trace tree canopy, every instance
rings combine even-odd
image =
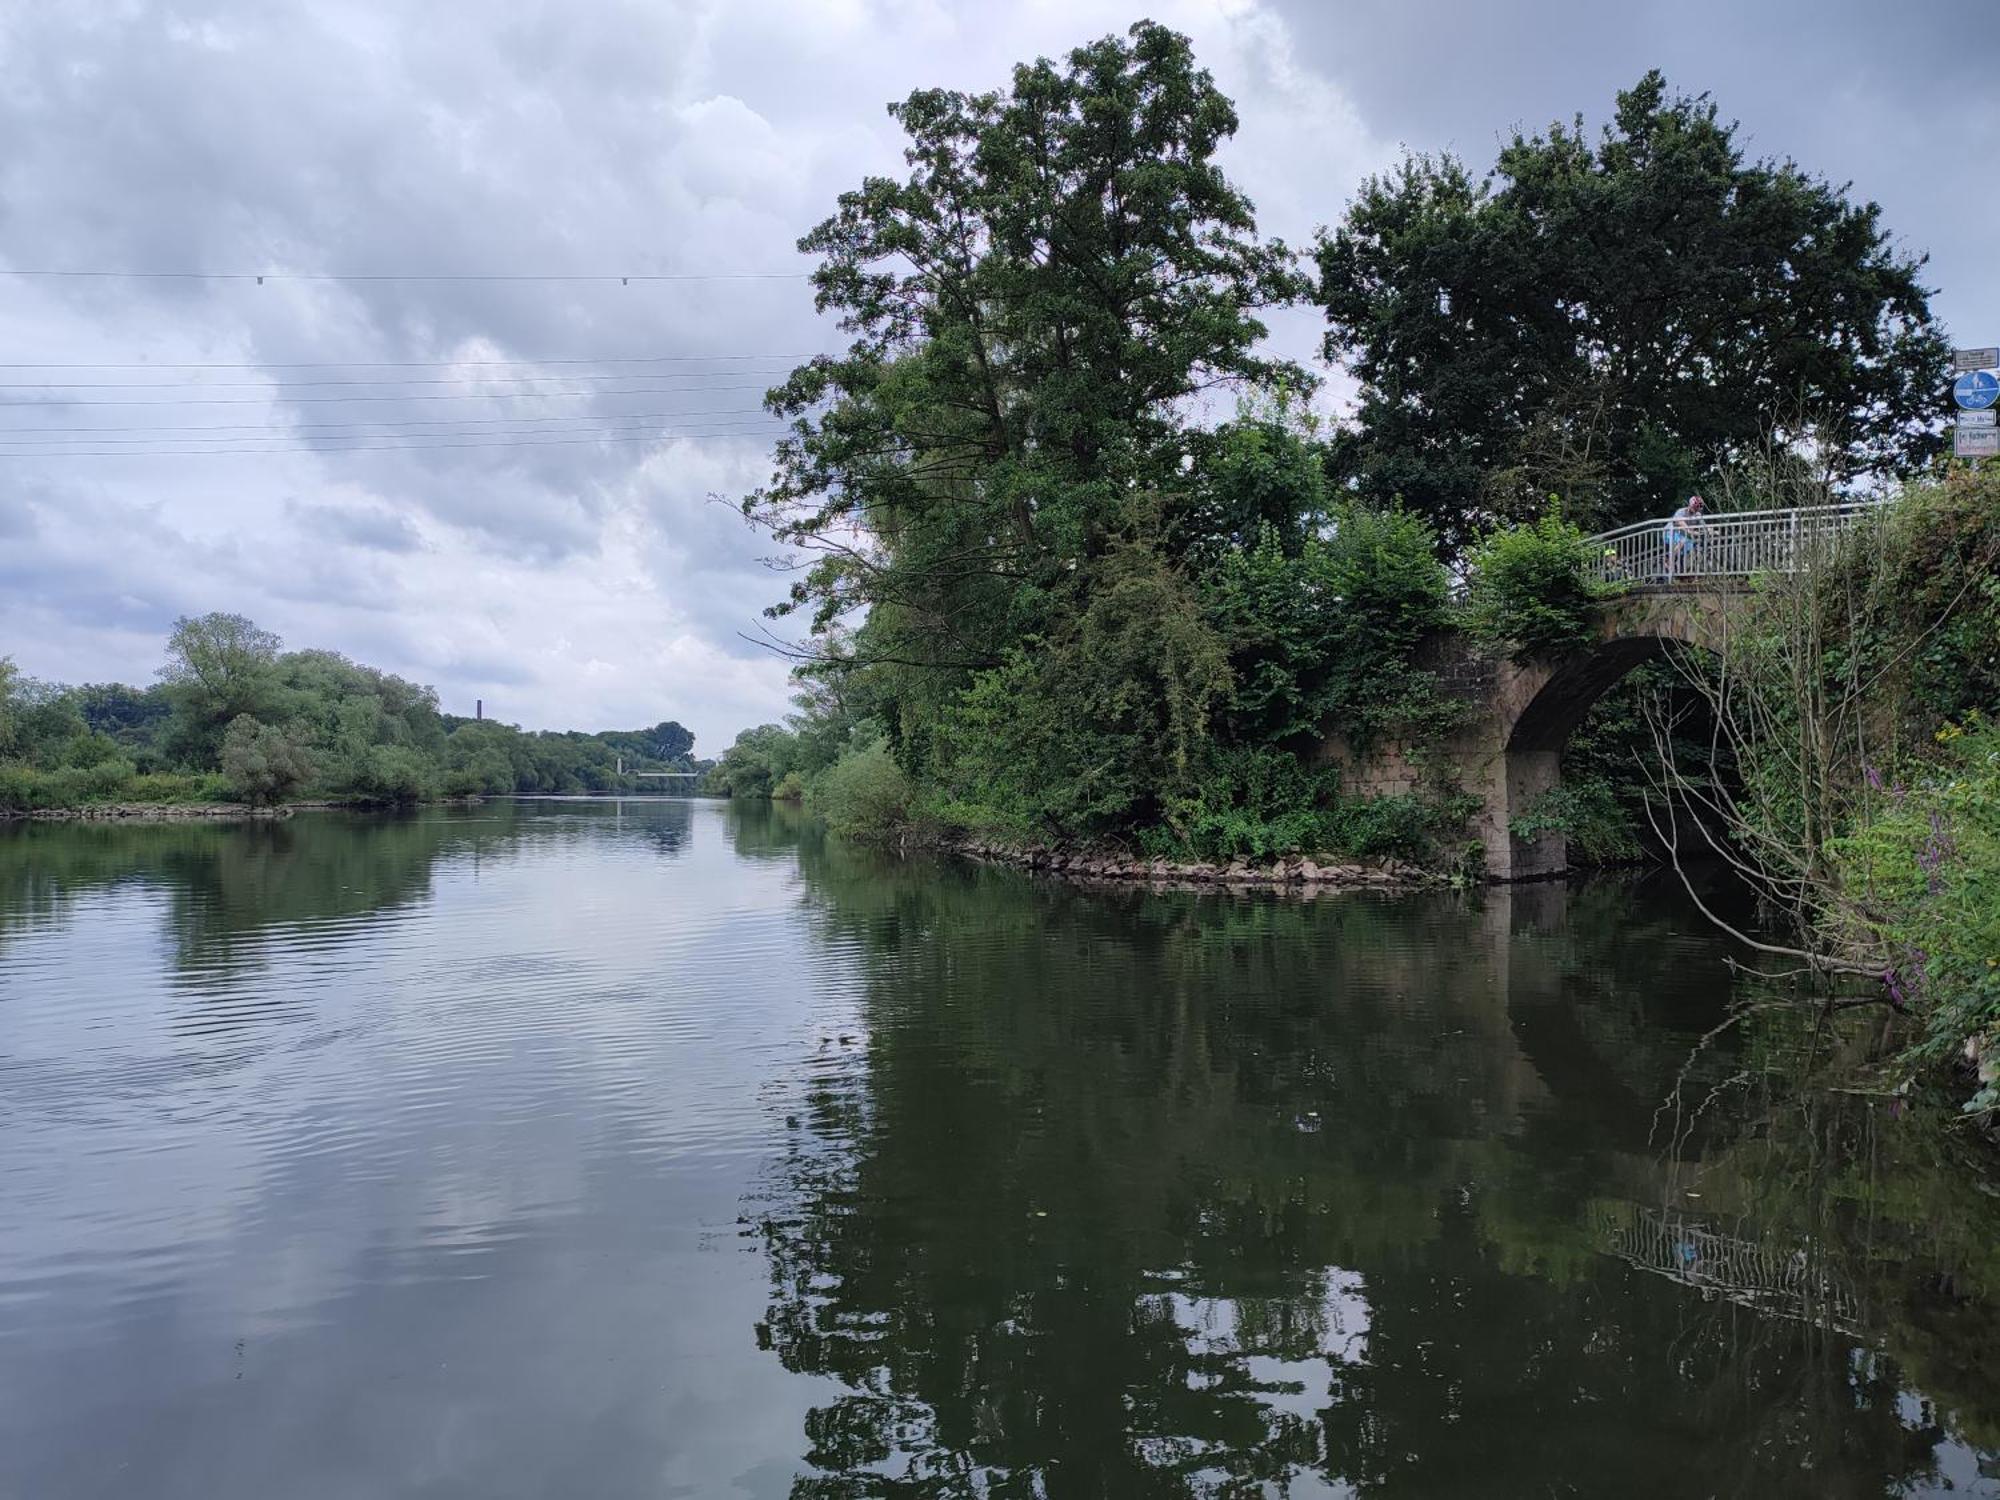
[[[28,679],[0,656],[0,811],[112,800],[181,801],[231,797],[262,804],[302,795],[387,805],[443,794],[570,793],[655,787],[633,773],[659,769],[692,769],[693,735],[673,719],[631,731],[528,733],[508,724],[443,714],[435,690],[325,650],[285,651],[279,638],[240,615],[216,613],[175,622],[157,684],[145,690],[112,683],[72,687]]]
[[[1524,517],[1555,491],[1585,529],[1666,513],[1718,466],[1778,430],[1824,446],[1844,476],[1907,474],[1938,450],[1935,410],[1948,344],[1929,310],[1919,259],[1898,251],[1881,225],[1879,208],[1787,161],[1749,161],[1708,97],[1675,96],[1657,71],[1619,95],[1613,119],[1594,139],[1580,119],[1534,136],[1516,134],[1483,181],[1453,156],[1410,155],[1397,170],[1364,183],[1342,222],[1317,245],[1327,358],[1342,363],[1362,384],[1356,423],[1333,444],[1336,475],[1367,498],[1401,501],[1432,520],[1449,546],[1461,546],[1495,517]]]
[[[1259,354],[1258,308],[1295,299],[1304,287],[1284,246],[1257,237],[1250,204],[1213,163],[1237,116],[1179,34],[1147,22],[1072,52],[1062,67],[1045,60],[1016,68],[1007,92],[918,91],[889,111],[908,134],[906,179],[868,178],[799,244],[822,260],[814,275],[817,305],[855,337],[847,353],[802,366],[769,402],[796,425],[779,447],[774,479],[745,508],[814,559],[783,608],[810,607],[822,629],[854,606],[882,606],[876,654],[939,665],[992,666],[1019,637],[1048,626],[1054,596],[1074,589],[1076,565],[1101,554],[1131,520],[1132,496],[1174,483],[1185,455],[1183,401],[1220,385],[1307,378]]]

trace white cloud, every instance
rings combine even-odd
[[[176,613],[237,609],[298,645],[325,646],[437,685],[446,701],[537,726],[599,727],[680,717],[709,751],[786,706],[785,665],[749,642],[783,583],[759,566],[769,547],[725,504],[766,476],[761,389],[793,356],[837,343],[800,280],[607,284],[361,281],[21,281],[10,285],[0,333],[15,359],[152,366],[46,378],[158,384],[152,391],[5,392],[41,404],[0,411],[0,426],[50,429],[41,444],[267,450],[149,457],[0,457],[0,649],[43,676],[146,679]],[[624,0],[504,7],[450,0],[415,8],[362,0],[263,8],[239,0],[18,9],[0,19],[0,61],[19,85],[0,97],[0,210],[10,264],[74,269],[565,272],[804,270],[792,242],[867,172],[898,169],[901,140],[884,106],[919,86],[998,87],[1013,63],[1129,26],[1125,0],[998,7],[896,0],[730,4],[715,0]],[[1187,32],[1244,117],[1226,164],[1259,202],[1267,228],[1301,242],[1361,171],[1386,155],[1334,89],[1300,63],[1285,25],[1259,4],[1178,1],[1156,15]],[[699,437],[660,444],[578,442],[577,414],[635,414]],[[610,356],[668,362],[496,369],[489,362]],[[458,362],[436,369],[285,369],[330,361]],[[1279,325],[1286,353],[1309,355],[1314,334],[1309,316]],[[503,435],[531,446],[392,448],[417,438],[470,443]],[[255,365],[246,371],[158,369],[199,363]],[[401,375],[395,385],[305,384]]]

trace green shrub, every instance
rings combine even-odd
[[[376,744],[368,747],[358,760],[350,782],[353,790],[365,801],[404,806],[434,794],[436,784],[433,766],[422,756],[402,745]]]
[[[1163,823],[1143,833],[1141,843],[1147,854],[1176,859],[1221,860],[1240,858],[1263,860],[1327,849],[1326,810],[1338,796],[1338,773],[1330,768],[1309,769],[1300,757],[1281,750],[1259,746],[1214,750],[1194,791],[1167,801]]]
[[[834,832],[861,840],[889,840],[901,835],[912,822],[913,787],[884,742],[878,739],[845,754],[815,780],[807,801]]]
[[[94,762],[90,765],[41,769],[18,763],[0,764],[0,810],[15,812],[58,809],[118,802],[154,804],[227,800],[229,789],[218,775],[137,774],[131,762],[121,758]]]
[[[1359,749],[1392,732],[1406,732],[1410,719],[1436,700],[1434,679],[1411,665],[1424,638],[1446,619],[1449,578],[1436,556],[1434,532],[1419,516],[1348,503],[1335,509],[1331,535],[1288,551],[1278,530],[1267,525],[1254,545],[1229,555],[1204,590],[1209,616],[1228,645],[1234,684],[1224,718],[1227,736],[1242,744],[1270,744],[1335,729]]]
[[[1939,733],[1943,756],[1929,766],[1908,768],[1906,781],[1875,775],[1869,822],[1832,846],[1839,873],[1890,959],[1886,980],[1893,999],[1920,1015],[1926,1030],[1912,1056],[1924,1061],[1946,1058],[1970,1046],[1991,1066],[2000,1062],[2000,727],[1976,715]],[[1988,1073],[1967,1109],[2000,1110],[2000,1081]]]
[[[310,777],[311,765],[301,737],[289,729],[263,723],[245,713],[230,722],[223,736],[221,759],[222,772],[240,797],[253,805],[268,805],[282,800]]]
[[[1406,794],[1346,800],[1337,808],[1328,826],[1334,850],[1364,857],[1397,857],[1455,869],[1464,859],[1466,827],[1472,810],[1471,799],[1460,795],[1433,797]]]
[[[1210,717],[1233,683],[1223,643],[1187,584],[1150,549],[1126,546],[1093,564],[1087,607],[1058,637],[1013,650],[1001,666],[977,673],[951,706],[938,736],[941,806],[954,822],[1033,839],[1089,839],[1155,822],[1166,802],[1191,790],[1208,746]]]
[[[167,773],[155,772],[135,775],[123,789],[120,799],[140,803],[180,804],[203,803],[223,803],[237,800],[228,779],[219,773]]]
[[[1602,591],[1589,580],[1590,549],[1582,531],[1564,519],[1559,506],[1552,503],[1537,522],[1503,528],[1490,534],[1473,554],[1466,620],[1471,633],[1482,643],[1521,662],[1553,659],[1589,643],[1595,634]]]
[[[1638,832],[1617,788],[1607,779],[1586,776],[1567,779],[1537,799],[1524,813],[1510,820],[1509,831],[1516,839],[1531,840],[1550,832],[1561,833],[1566,839],[1571,860],[1596,864],[1632,859],[1639,854]]]

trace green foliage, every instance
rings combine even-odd
[[[1178,860],[1225,861],[1240,858],[1258,863],[1291,856],[1399,857],[1455,867],[1471,807],[1465,799],[1441,790],[1428,795],[1360,797],[1342,795],[1337,767],[1311,765],[1297,754],[1265,746],[1214,750],[1197,787],[1169,803],[1160,824],[1142,830],[1137,843],[1146,854]]]
[[[44,770],[20,761],[0,762],[0,812],[15,813],[74,808],[113,803],[162,805],[237,801],[233,788],[218,774],[139,773],[128,759],[116,758]]]
[[[1169,802],[1163,822],[1143,835],[1141,845],[1148,854],[1180,859],[1223,860],[1240,857],[1257,860],[1334,850],[1329,811],[1338,804],[1338,771],[1309,768],[1299,756],[1267,747],[1218,748],[1210,757],[1197,786]]]
[[[798,422],[778,450],[775,481],[745,504],[784,541],[824,554],[782,609],[809,608],[821,628],[857,604],[892,603],[939,627],[957,662],[985,665],[1049,623],[1041,606],[1071,564],[1098,551],[1122,524],[1129,497],[1179,483],[1183,451],[1176,403],[1220,381],[1312,383],[1304,373],[1254,353],[1264,331],[1254,312],[1304,290],[1287,250],[1256,238],[1251,207],[1212,160],[1237,123],[1232,105],[1194,63],[1187,39],[1147,21],[1072,52],[1061,66],[1044,59],[1015,69],[1009,90],[979,94],[923,89],[890,110],[909,138],[905,179],[871,178],[840,197],[836,212],[799,242],[822,262],[813,275],[819,305],[856,336],[847,353],[802,366],[769,401]],[[982,605],[970,621],[949,607],[970,591]],[[855,547],[849,532],[866,527],[872,545]]]
[[[1336,441],[1335,472],[1366,497],[1401,500],[1433,521],[1448,548],[1465,547],[1495,517],[1521,516],[1554,489],[1593,530],[1667,512],[1724,456],[1758,445],[1773,423],[1813,432],[1843,476],[1912,472],[1938,450],[1933,420],[1947,342],[1929,311],[1919,260],[1897,251],[1874,206],[1786,161],[1746,161],[1734,132],[1705,97],[1674,96],[1655,72],[1618,98],[1612,121],[1594,141],[1578,122],[1510,140],[1485,182],[1454,158],[1416,156],[1361,187],[1340,225],[1317,245],[1328,359],[1342,360],[1362,385],[1357,427]]]
[[[1088,607],[1056,637],[1012,652],[1003,666],[977,674],[949,711],[941,732],[939,779],[953,815],[976,826],[1057,840],[1096,838],[1156,820],[1168,800],[1191,787],[1212,714],[1232,683],[1224,647],[1190,588],[1151,550],[1121,547],[1095,568]]]
[[[1510,820],[1509,830],[1516,839],[1531,840],[1551,832],[1564,834],[1572,862],[1602,864],[1632,859],[1640,853],[1636,826],[1628,803],[1620,794],[1620,788],[1607,778],[1565,774],[1564,781],[1537,799],[1524,813]]]
[[[284,717],[276,668],[281,641],[240,614],[213,613],[198,617],[182,617],[175,622],[167,642],[167,661],[158,671],[172,710],[164,739],[171,755],[188,764],[214,764],[220,758],[225,730],[241,715],[273,720]]]
[[[1853,831],[1833,844],[1839,874],[1858,899],[1858,910],[1889,957],[1888,983],[1894,997],[1920,1014],[1925,1030],[1915,1056],[1933,1061],[1969,1050],[1986,1064],[1969,1110],[2000,1111],[2000,726],[1975,715],[1963,724],[1947,724],[1937,735],[1940,753],[1927,764],[1905,768],[1908,780],[1881,777]]]
[[[393,744],[374,744],[367,748],[352,771],[350,784],[354,792],[367,801],[388,804],[409,804],[437,794],[441,785],[435,763],[411,747]]]
[[[878,738],[842,756],[815,781],[807,801],[835,833],[866,840],[888,840],[902,833],[912,821],[916,790],[883,741]]]
[[[1467,628],[1483,643],[1522,662],[1553,659],[1589,644],[1595,634],[1601,593],[1586,575],[1591,553],[1582,531],[1563,517],[1560,507],[1553,500],[1537,522],[1503,527],[1488,535],[1473,555],[1471,585],[1466,614]]]
[[[1411,666],[1419,645],[1445,618],[1449,580],[1434,554],[1434,538],[1424,521],[1399,510],[1381,511],[1347,503],[1334,509],[1330,536],[1309,538],[1288,552],[1276,527],[1266,523],[1252,546],[1227,553],[1207,586],[1210,614],[1229,646],[1235,685],[1226,714],[1226,735],[1237,742],[1281,743],[1338,729],[1355,748],[1365,748],[1436,701],[1433,679]]]
[[[1864,530],[1841,552],[1835,603],[1854,623],[1840,634],[1859,634],[1860,670],[1878,683],[1875,698],[1904,704],[1907,734],[1921,746],[1937,723],[2000,708],[2000,465],[1989,463],[1978,468],[1954,467],[1939,480],[1907,485],[1873,528]]]
[[[265,800],[293,796],[399,805],[433,796],[658,789],[634,773],[656,769],[691,769],[692,734],[671,719],[641,730],[583,733],[525,733],[512,725],[441,715],[434,690],[323,650],[283,651],[277,638],[240,616],[219,614],[177,621],[159,686],[145,691],[110,683],[71,688],[28,680],[0,659],[0,767],[15,765],[11,808],[54,807],[91,800],[187,800],[191,786],[210,798],[243,795]],[[124,765],[129,784],[108,792],[95,780],[30,775],[26,772],[93,769],[114,762]],[[215,722],[232,704],[256,703],[255,729],[240,732],[229,766],[224,765],[232,719]]]
[[[796,737],[781,724],[771,723],[742,731],[703,780],[704,790],[717,795],[750,798],[771,798],[780,784],[795,769],[797,752]]]
[[[311,762],[302,738],[296,731],[262,723],[245,713],[232,720],[224,734],[220,760],[222,772],[241,799],[259,807],[282,801],[306,782],[311,774]]]

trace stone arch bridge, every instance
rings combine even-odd
[[[1597,580],[1624,586],[1602,609],[1594,643],[1556,662],[1524,664],[1482,656],[1460,636],[1441,639],[1431,662],[1447,693],[1470,705],[1464,725],[1441,744],[1424,749],[1392,743],[1358,756],[1335,734],[1325,743],[1325,756],[1341,765],[1346,789],[1364,795],[1409,793],[1424,785],[1431,766],[1445,770],[1480,803],[1474,822],[1490,880],[1513,881],[1560,874],[1568,868],[1566,841],[1559,831],[1518,839],[1510,825],[1561,783],[1561,758],[1570,735],[1598,699],[1634,668],[1665,653],[1673,644],[1719,650],[1729,629],[1732,605],[1745,597],[1758,575],[1796,571],[1811,554],[1876,510],[1878,502],[1861,502],[1796,511],[1759,511],[1710,518],[1696,533],[1695,547],[1669,570],[1663,539],[1664,521],[1648,521],[1591,539]]]

